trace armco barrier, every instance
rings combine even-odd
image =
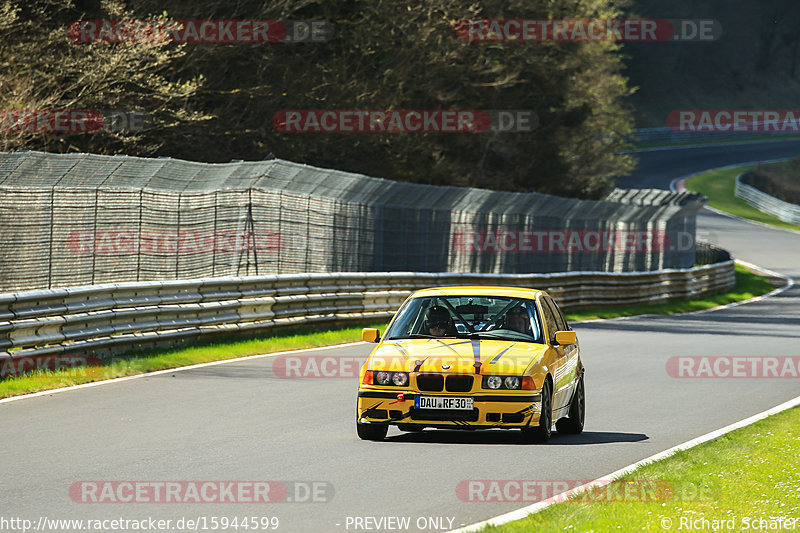
[[[456,285],[497,285],[544,288],[566,309],[590,306],[651,303],[696,296],[732,287],[735,281],[733,262],[724,251],[715,250],[719,262],[687,269],[632,273],[581,272],[572,273],[495,275],[491,274],[417,273],[412,272],[311,274],[107,284],[72,288],[0,294],[0,368],[24,359],[46,356],[105,355],[132,349],[166,345],[224,333],[267,330],[282,326],[358,320],[387,320],[411,292],[424,287]]]
[[[761,121],[748,123],[747,131],[736,131],[732,128],[728,131],[682,131],[667,127],[659,127],[635,129],[629,138],[632,142],[640,144],[662,144],[667,145],[674,144],[710,142],[723,140],[727,141],[741,139],[780,137],[797,136],[798,131],[769,131],[773,123]]]
[[[752,186],[742,182],[742,178],[746,173],[738,176],[735,183],[735,196],[743,200],[761,211],[775,215],[782,221],[800,225],[800,205],[789,203],[767,194]]]

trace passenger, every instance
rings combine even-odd
[[[529,316],[526,309],[521,306],[517,306],[508,311],[506,315],[505,328],[530,335],[531,333]]]
[[[456,334],[456,330],[449,312],[443,306],[433,306],[426,311],[425,328],[428,334],[435,337],[452,336]]]

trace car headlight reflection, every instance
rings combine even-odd
[[[491,375],[483,377],[483,388],[495,390],[501,389],[510,390],[533,389],[531,378],[526,376],[522,378],[519,376],[501,376]],[[524,380],[528,380],[530,387],[523,386]]]
[[[397,386],[406,386],[408,383],[408,374],[404,372],[394,372],[392,378],[392,382]]]
[[[409,381],[409,377],[407,372],[376,371],[374,374],[374,385],[393,386],[398,386],[400,387],[407,386]]]
[[[499,389],[502,385],[503,381],[502,377],[498,376],[488,376],[486,379],[486,387],[490,389]]]

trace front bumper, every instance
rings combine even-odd
[[[538,424],[541,407],[541,394],[502,394],[483,394],[433,393],[412,391],[387,391],[367,389],[360,389],[358,393],[357,413],[358,422],[397,425],[413,425],[422,427],[497,428],[507,428],[533,426]],[[416,396],[460,396],[473,398],[473,410],[418,409],[414,408]],[[398,399],[398,394],[402,394],[403,400]]]

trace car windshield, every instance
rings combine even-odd
[[[542,343],[542,330],[534,302],[528,299],[505,297],[473,296],[436,296],[412,298],[401,309],[386,333],[384,339],[425,338],[473,338],[507,340]]]

